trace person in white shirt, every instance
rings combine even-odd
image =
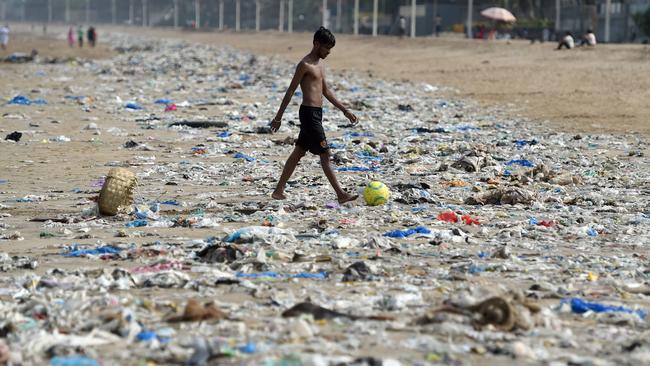
[[[557,49],[559,50],[565,47],[568,49],[573,49],[575,45],[574,40],[571,33],[567,31],[562,39],[559,43]]]
[[[590,28],[584,36],[580,44],[581,46],[585,45],[594,47],[597,44],[596,37],[595,35],[591,29]]]
[[[4,50],[8,47],[7,46],[9,39],[9,34],[10,30],[8,25],[5,25],[0,27],[0,45],[3,51]]]

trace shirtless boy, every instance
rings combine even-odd
[[[299,111],[300,127],[300,132],[294,149],[287,161],[272,197],[279,200],[286,199],[284,191],[287,182],[291,176],[300,160],[308,151],[315,155],[319,155],[322,168],[329,182],[335,190],[339,204],[355,200],[359,196],[346,193],[340,186],[330,164],[329,148],[322,125],[322,110],[323,96],[342,112],[353,124],[357,124],[357,117],[344,107],[327,87],[322,59],[326,58],[335,44],[335,36],[327,29],[321,26],[314,35],[313,42],[313,47],[310,53],[303,58],[297,66],[295,73],[278,111],[271,124],[271,128],[274,133],[280,128],[282,116],[299,84],[303,94],[302,104]]]

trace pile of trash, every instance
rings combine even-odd
[[[358,114],[361,124],[352,127],[341,113],[326,103],[323,120],[339,181],[347,190],[360,193],[369,181],[381,181],[391,189],[390,202],[370,207],[361,200],[340,206],[315,157],[305,156],[288,184],[286,202],[269,198],[298,132],[299,91],[293,98],[279,133],[271,135],[269,126],[292,76],[292,64],[228,48],[119,35],[106,36],[117,51],[114,58],[77,64],[23,64],[10,66],[33,82],[40,70],[66,86],[39,86],[41,98],[30,87],[6,102],[3,129],[14,134],[1,142],[6,170],[0,173],[0,338],[0,363],[70,365],[145,363],[155,364],[376,365],[511,363],[585,364],[650,364],[650,326],[648,319],[650,288],[650,161],[644,156],[649,146],[642,135],[575,135],[558,132],[544,125],[507,117],[499,107],[487,109],[469,101],[448,99],[443,88],[426,84],[379,80],[348,72],[330,72],[330,88]],[[100,192],[117,173],[135,176],[119,209],[99,210]],[[36,181],[34,163],[46,162]],[[47,103],[32,102],[46,96]]]

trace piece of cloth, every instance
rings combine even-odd
[[[296,145],[301,147],[301,148],[314,154],[319,155],[327,152],[329,148],[322,125],[322,108],[301,105],[299,110],[300,130]]]

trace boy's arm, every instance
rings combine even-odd
[[[326,82],[325,78],[324,69],[323,71],[323,83],[322,87],[323,91],[323,96],[329,101],[337,108],[343,112],[346,117],[350,120],[350,122],[354,124],[358,122],[357,117],[353,114],[343,105],[338,101],[334,95],[329,89]]]
[[[290,102],[293,95],[304,75],[306,68],[302,60],[297,66],[294,75],[288,88],[283,99],[276,115],[273,119],[271,125],[271,129],[274,133],[279,129],[284,111]]]

